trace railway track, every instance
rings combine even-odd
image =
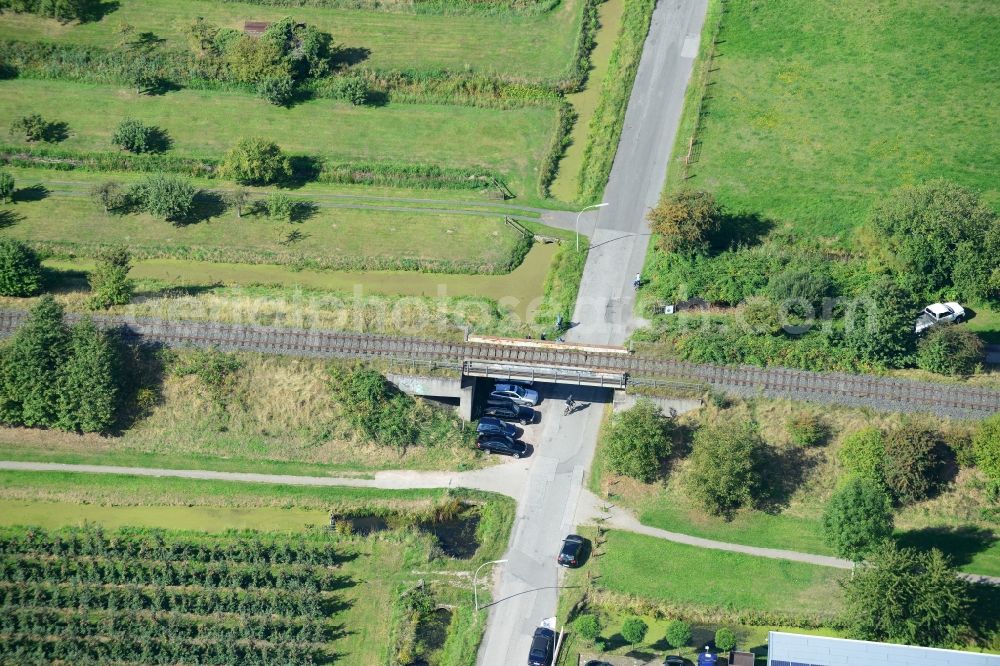
[[[707,365],[638,355],[575,349],[540,343],[535,345],[471,342],[451,342],[381,335],[187,321],[170,321],[99,316],[93,319],[104,328],[120,328],[125,336],[177,347],[194,346],[288,355],[351,358],[386,357],[403,360],[435,361],[452,364],[470,361],[581,369],[624,374],[632,384],[652,386],[682,382],[730,393],[807,400],[896,411],[930,411],[944,415],[983,416],[1000,411],[1000,391],[983,388],[912,381],[876,376],[813,372],[788,369]],[[0,310],[0,336],[10,335],[27,318],[24,311]],[[71,322],[80,316],[66,315]]]

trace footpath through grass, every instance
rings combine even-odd
[[[138,33],[149,31],[165,41],[166,48],[188,49],[188,42],[182,31],[198,17],[221,26],[243,30],[245,21],[275,21],[288,16],[332,34],[334,43],[355,53],[363,66],[380,69],[457,70],[471,69],[489,74],[494,72],[527,79],[558,79],[566,74],[571,61],[583,5],[582,0],[567,0],[558,4],[553,11],[534,16],[422,15],[313,7],[281,6],[201,0],[121,0],[99,22],[62,24],[28,14],[4,13],[0,18],[0,39],[46,40],[114,48],[118,40],[117,27],[124,22],[133,25]]]
[[[600,587],[615,592],[669,602],[679,606],[688,605],[745,611],[756,610],[773,613],[801,614],[805,613],[828,614],[837,609],[839,593],[836,583],[846,573],[839,570],[800,563],[697,548],[626,532],[610,531],[600,561]]]
[[[931,0],[847,0],[836,3],[818,3],[811,0],[731,0],[726,3],[710,91],[688,187],[710,190],[729,209],[759,214],[813,236],[845,238],[864,218],[871,205],[897,186],[942,177],[982,190],[987,201],[1000,205],[1000,187],[995,175],[1000,171],[1000,108],[994,103],[1000,88],[1000,61],[991,47],[1000,28],[1000,11],[993,0],[942,3]],[[679,140],[674,161],[687,151]]]
[[[14,119],[34,112],[68,124],[69,137],[57,145],[57,149],[84,153],[116,150],[110,138],[121,120],[130,116],[166,131],[172,143],[168,155],[220,158],[241,138],[252,135],[277,142],[286,152],[342,160],[370,160],[433,164],[445,167],[490,167],[508,175],[510,187],[521,194],[536,191],[535,169],[544,155],[556,122],[556,110],[537,107],[503,110],[454,105],[394,104],[383,106],[356,106],[324,99],[311,100],[288,108],[278,107],[252,95],[236,92],[182,89],[161,95],[139,95],[125,88],[62,81],[13,79],[0,82],[0,128],[8,128]]]

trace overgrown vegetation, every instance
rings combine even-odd
[[[613,415],[604,432],[602,450],[607,469],[615,473],[648,483],[659,477],[665,460],[670,456],[673,446],[672,437],[673,425],[660,409],[647,399],[640,399],[632,408]]]

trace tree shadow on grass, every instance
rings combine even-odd
[[[149,133],[147,139],[147,150],[151,153],[164,153],[172,147],[173,143],[172,139],[164,129],[155,126],[149,128]]]
[[[63,141],[69,137],[69,124],[63,121],[52,121],[47,123],[43,131],[42,140],[48,143],[58,143]]]
[[[992,530],[975,526],[968,525],[956,527],[951,526],[931,527],[903,532],[897,536],[898,546],[927,550],[937,548],[949,557],[956,566],[963,566],[971,563],[975,555],[985,551],[998,542],[997,534]]]
[[[976,584],[971,586],[972,606],[970,621],[973,630],[983,642],[988,642],[1000,628],[1000,586],[989,584]]]
[[[11,210],[0,210],[0,229],[8,228],[13,226],[22,221],[25,217]]]
[[[334,49],[330,59],[330,65],[335,69],[346,68],[360,63],[368,59],[371,54],[371,50],[366,47],[354,47],[340,46]]]
[[[311,201],[295,201],[292,205],[289,220],[292,223],[301,223],[315,216],[319,210],[318,205]]]
[[[719,232],[711,239],[712,252],[720,252],[738,247],[746,247],[759,244],[763,239],[775,226],[774,221],[761,217],[758,213],[744,212],[735,213],[723,211]]]
[[[46,291],[53,292],[63,292],[86,291],[89,289],[88,275],[86,271],[74,269],[58,269],[42,266],[42,282]]]
[[[195,195],[191,214],[183,218],[173,221],[176,225],[183,226],[211,220],[213,218],[221,216],[227,210],[228,206],[222,194],[217,192],[205,190],[201,190]]]
[[[50,195],[50,190],[43,185],[39,184],[29,186],[17,189],[13,194],[12,198],[15,203],[21,203],[41,201]]]
[[[316,180],[319,176],[323,167],[323,162],[321,158],[311,156],[297,155],[289,158],[291,174],[281,185],[286,188],[293,189],[301,187],[307,183]]]
[[[117,11],[120,7],[120,3],[115,0],[108,2],[101,1],[101,2],[92,3],[86,12],[82,14],[80,18],[82,23],[99,21],[109,14]]]
[[[761,486],[765,489],[757,507],[768,513],[775,514],[788,507],[792,495],[806,480],[817,465],[818,459],[816,455],[810,455],[805,449],[798,447],[786,447],[781,449],[769,448],[760,473]]]

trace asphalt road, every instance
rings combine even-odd
[[[494,573],[493,604],[489,609],[486,632],[480,648],[478,662],[482,666],[506,666],[525,663],[534,628],[544,619],[555,615],[561,578],[560,569],[555,561],[564,535],[574,532],[576,525],[576,509],[583,487],[585,472],[590,469],[605,403],[612,398],[608,390],[572,388],[574,399],[589,406],[567,416],[562,414],[567,387],[552,387],[543,393],[542,420],[524,439],[536,446],[532,456],[525,491],[518,503],[517,514],[505,559],[507,563],[498,565]]]
[[[585,269],[573,318],[575,326],[565,335],[569,341],[621,345],[640,321],[633,314],[635,294],[631,281],[642,269],[649,241],[646,212],[656,204],[662,189],[683,106],[683,100],[697,51],[708,0],[660,0],[655,9],[626,114],[624,127],[603,201],[610,204],[596,215],[585,214],[580,227],[591,239],[591,249]]]

